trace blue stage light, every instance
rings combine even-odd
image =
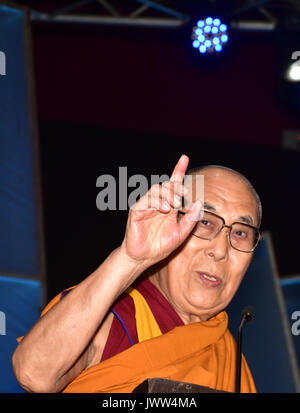
[[[210,54],[214,52],[222,52],[223,48],[228,42],[229,38],[227,30],[227,25],[221,22],[219,18],[208,17],[204,19],[198,20],[197,25],[193,29],[192,38],[193,42],[192,44],[194,49],[198,49],[201,54]]]
[[[228,40],[228,36],[225,34],[224,33],[221,37],[221,41],[224,43],[226,43]]]

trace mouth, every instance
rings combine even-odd
[[[217,287],[221,285],[223,281],[222,280],[222,279],[218,277],[214,274],[208,272],[196,271],[197,274],[202,283],[206,286],[211,287]]]

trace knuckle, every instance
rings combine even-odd
[[[170,186],[171,182],[169,181],[164,181],[161,185],[163,188],[168,187]]]
[[[162,187],[158,184],[153,184],[155,185],[152,185],[148,192],[148,194],[153,195],[155,195],[159,193],[161,188]]]

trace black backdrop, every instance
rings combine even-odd
[[[181,154],[185,152],[190,158],[190,168],[205,164],[222,164],[235,169],[245,174],[257,189],[263,203],[263,219],[262,228],[270,231],[273,238],[279,272],[281,277],[299,272],[299,261],[298,257],[300,225],[299,213],[300,197],[298,182],[300,167],[300,153],[275,147],[223,142],[216,139],[199,141],[193,138],[173,137],[108,130],[99,127],[75,126],[59,123],[40,123],[40,130],[45,218],[48,283],[48,294],[50,299],[62,289],[79,282],[96,268],[110,252],[120,244],[123,238],[128,211],[99,211],[96,206],[96,197],[100,190],[96,185],[96,178],[103,174],[112,174],[118,183],[119,166],[127,166],[128,177],[137,174],[144,174],[150,183],[151,174],[170,175],[173,167]],[[129,188],[128,193],[135,189]]]
[[[263,205],[263,229],[269,230],[273,237],[280,277],[299,273],[298,248],[300,194],[298,182],[300,163],[300,152],[282,149],[281,142],[283,131],[287,129],[300,130],[299,110],[292,97],[300,89],[295,84],[292,92],[282,80],[283,56],[287,59],[298,46],[299,35],[293,34],[293,41],[282,36],[282,31],[264,33],[231,31],[231,43],[224,58],[212,64],[192,56],[189,49],[190,41],[187,29],[172,29],[95,26],[71,24],[32,23],[34,66],[41,152],[45,218],[48,294],[50,298],[64,288],[80,281],[98,266],[111,250],[120,244],[124,232],[127,213],[123,211],[98,211],[96,207],[96,180],[99,175],[110,174],[117,178],[120,166],[128,166],[128,175],[143,174],[149,179],[151,174],[169,174],[180,155],[185,152],[191,159],[191,168],[200,164],[223,164],[238,170],[246,175],[253,183],[261,197]]]

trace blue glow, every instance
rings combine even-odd
[[[224,33],[221,37],[221,41],[224,43],[226,43],[228,40],[228,36],[225,34]]]
[[[37,286],[41,286],[41,282],[37,280],[30,279],[26,279],[14,277],[11,277],[0,275],[0,283],[4,282],[6,283],[8,282],[13,283],[17,283],[26,285]]]
[[[206,17],[201,20],[198,20],[196,27],[193,28],[192,41],[193,48],[197,49],[202,54],[214,52],[221,52],[228,41],[229,37],[227,32],[228,28],[219,18],[210,17]]]
[[[8,6],[0,5],[0,11],[3,11],[7,13],[13,13],[21,15],[23,12],[23,10],[21,10],[13,9],[13,8]]]
[[[300,284],[300,282],[299,277],[295,276],[297,277],[292,277],[280,280],[280,285],[283,286],[295,285]]]

